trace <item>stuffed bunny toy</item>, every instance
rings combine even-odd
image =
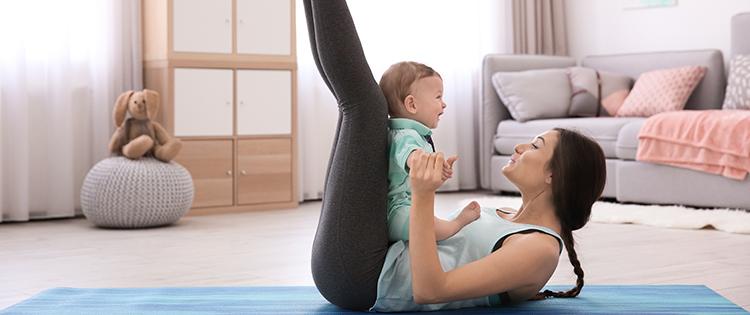
[[[155,120],[159,107],[159,94],[152,90],[145,89],[141,91],[128,91],[121,94],[116,101],[114,108],[114,121],[117,128],[110,141],[109,148],[113,154],[122,155],[131,159],[137,159],[143,156],[152,156],[164,162],[168,162],[176,156],[182,147],[182,143],[177,139],[170,137],[166,130]],[[124,119],[129,111],[131,118]]]

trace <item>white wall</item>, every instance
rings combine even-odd
[[[588,55],[656,51],[698,49],[714,48],[722,50],[727,62],[730,51],[730,20],[732,15],[742,12],[750,12],[750,0],[677,0],[677,6],[642,9],[623,9],[624,0],[567,0],[566,12],[570,55],[578,59]]]

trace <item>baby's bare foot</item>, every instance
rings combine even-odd
[[[479,204],[475,201],[473,201],[463,208],[461,212],[456,219],[459,223],[463,226],[477,220],[480,216],[481,209]]]

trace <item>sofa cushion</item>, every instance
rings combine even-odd
[[[596,70],[590,68],[578,67],[569,67],[567,71],[572,89],[571,102],[568,116],[573,117],[594,117],[598,116],[599,98],[599,85]]]
[[[634,82],[630,77],[616,73],[603,71],[599,71],[601,86],[601,105],[604,110],[600,111],[600,116],[609,117],[615,117],[621,106],[623,105],[633,86]]]
[[[729,77],[724,102],[722,108],[725,109],[750,109],[750,54],[746,55],[737,55],[731,60]]]
[[[596,140],[601,146],[607,158],[617,158],[615,146],[619,135],[620,129],[625,125],[631,122],[635,121],[644,120],[642,118],[598,117],[584,117],[582,118],[550,119],[540,120],[535,120],[522,123],[514,120],[504,120],[499,123],[494,141],[496,152],[503,155],[509,155],[513,154],[515,145],[521,143],[529,142],[536,136],[550,129],[557,127],[575,129]]]
[[[647,119],[643,118],[628,123],[621,128],[618,136],[615,149],[617,158],[627,160],[635,160],[638,146],[638,135],[641,128]]]
[[[600,116],[609,117],[614,116],[625,100],[633,84],[633,80],[627,76],[604,71],[596,71],[595,69],[582,67],[572,67],[567,69],[572,88],[571,106],[569,112],[569,117],[591,117]]]
[[[662,112],[682,110],[694,89],[705,75],[706,67],[700,66],[685,66],[685,67],[657,70],[644,73],[638,78],[632,90],[618,111],[616,116],[629,117],[648,117]]]
[[[566,117],[570,106],[571,87],[565,69],[544,69],[515,72],[498,72],[492,76],[492,83],[498,95],[514,119],[520,122],[537,119]]]

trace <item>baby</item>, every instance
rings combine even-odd
[[[389,181],[388,202],[388,228],[390,241],[409,240],[409,213],[411,205],[411,189],[408,178],[412,162],[411,153],[415,150],[422,150],[426,152],[435,152],[430,130],[436,128],[446,105],[443,101],[443,82],[441,76],[433,69],[423,64],[415,62],[401,62],[393,65],[383,74],[379,83],[388,103],[389,111],[389,168],[388,177]],[[480,214],[480,205],[474,201],[464,208],[456,218],[450,221],[435,218],[435,232],[437,241],[449,238],[466,225],[477,219]],[[443,166],[443,181],[452,177],[452,167],[457,158],[453,156],[447,158]]]

